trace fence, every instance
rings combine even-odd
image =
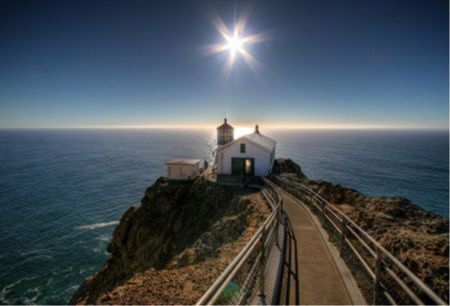
[[[448,304],[434,292],[396,258],[360,227],[342,212],[308,187],[298,182],[278,176],[274,176],[273,180],[284,189],[308,205],[317,216],[329,234],[331,240],[339,249],[341,256],[351,271],[367,302],[374,305],[385,304],[399,305],[412,304],[422,305],[435,304]]]
[[[268,180],[264,179],[264,186],[261,190],[263,195],[270,205],[272,212],[266,220],[243,249],[230,264],[226,269],[199,300],[196,305],[228,304],[278,304],[280,299],[281,282],[284,260],[284,242],[286,218],[282,210],[282,200],[275,184]]]

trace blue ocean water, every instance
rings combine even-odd
[[[17,304],[23,303],[52,304],[66,304],[84,278],[98,270],[107,258],[106,248],[115,225],[124,211],[131,205],[138,203],[146,187],[152,184],[157,177],[165,174],[164,161],[174,158],[201,158],[211,160],[215,139],[214,131],[200,130],[1,130],[0,135],[0,303]],[[426,209],[448,217],[449,200],[448,193],[449,151],[448,132],[412,131],[289,131],[273,130],[266,133],[278,141],[277,156],[289,157],[300,163],[305,174],[312,178],[337,182],[372,196],[405,196]]]

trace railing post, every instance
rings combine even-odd
[[[265,290],[265,268],[266,264],[265,251],[265,242],[267,235],[267,229],[263,227],[263,230],[261,234],[260,247],[261,256],[260,259],[260,291],[259,293],[261,305],[265,305],[266,303]]]
[[[382,267],[382,254],[381,250],[377,245],[376,252],[376,256],[375,275],[373,293],[374,294],[373,299],[373,305],[377,305],[381,303],[379,303],[380,292],[381,286],[380,286]]]
[[[342,220],[342,226],[341,231],[340,242],[339,249],[340,255],[342,258],[343,252],[345,241],[347,229],[346,220],[344,217]]]

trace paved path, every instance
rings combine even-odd
[[[290,240],[291,244],[291,261],[290,290],[288,304],[319,304],[323,305],[330,304],[338,305],[347,304],[352,304],[340,274],[327,246],[320,233],[319,229],[305,206],[281,189],[279,190],[283,198],[283,208],[289,218],[291,231],[294,237]],[[298,272],[298,278],[295,276]]]

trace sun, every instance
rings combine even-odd
[[[236,32],[233,36],[227,36],[226,39],[226,48],[231,54],[235,54],[237,52],[242,52],[245,50],[243,49],[244,43],[244,39],[240,37]]]
[[[217,15],[213,14],[211,16],[212,23],[223,40],[214,44],[206,45],[203,50],[205,55],[212,55],[222,53],[228,53],[228,56],[224,62],[224,65],[221,74],[226,80],[229,77],[234,66],[237,61],[238,57],[243,59],[243,60],[256,75],[267,74],[267,68],[251,54],[252,46],[254,44],[265,42],[270,38],[271,34],[268,32],[264,33],[250,34],[246,27],[251,14],[251,9],[249,8],[242,11],[242,13],[236,18],[234,23],[231,28],[227,27],[225,24]]]

